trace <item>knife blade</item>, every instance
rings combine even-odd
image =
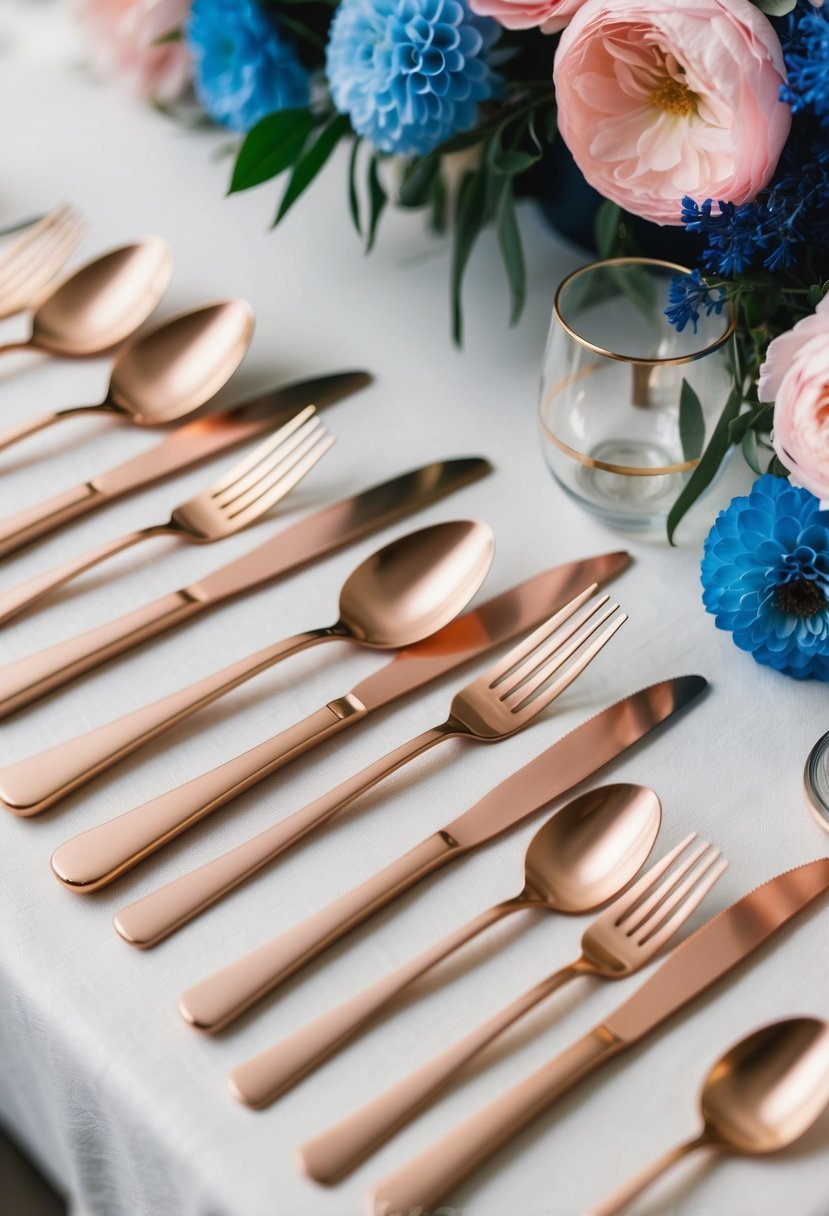
[[[178,427],[159,444],[79,485],[68,489],[32,507],[0,520],[0,557],[11,553],[52,530],[139,488],[143,488],[269,430],[276,430],[307,404],[314,404],[320,409],[354,393],[372,382],[373,377],[366,371],[348,371],[300,381],[272,390],[230,409],[204,416]]]
[[[789,921],[829,889],[829,858],[822,858],[774,877],[713,918],[679,946],[630,999],[573,1045],[422,1152],[373,1188],[367,1210],[377,1216],[388,1212],[433,1207],[539,1115],[593,1071],[633,1045],[741,963]]]
[[[492,466],[484,458],[472,457],[437,462],[401,475],[313,513],[195,583],[161,597],[117,619],[0,668],[0,719],[134,646],[228,598],[243,593],[301,567],[437,501],[492,471]]]
[[[534,760],[500,784],[469,811],[432,834],[382,870],[305,921],[254,950],[183,993],[179,1008],[188,1023],[212,1033],[225,1027],[333,943],[431,873],[534,813],[623,751],[690,702],[708,685],[703,677],[691,675],[664,681],[626,697],[565,735]]]

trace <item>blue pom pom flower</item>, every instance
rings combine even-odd
[[[194,85],[200,103],[214,120],[235,130],[247,131],[268,113],[283,109],[306,106],[309,100],[309,73],[299,61],[293,48],[280,34],[277,27],[255,0],[194,0],[186,32],[192,60]]]
[[[797,678],[815,678],[829,682],[829,512],[820,512],[818,499],[804,489],[793,487],[786,480],[767,474],[757,479],[749,496],[736,497],[717,518],[707,538],[701,570],[704,607],[715,616],[717,627],[732,632],[734,643],[751,654],[760,663]]]
[[[495,21],[472,14],[466,0],[342,0],[332,21],[327,54],[327,73],[334,103],[339,112],[349,115],[354,130],[382,152],[423,155],[456,133],[472,128],[477,120],[479,103],[496,94],[499,80],[487,62],[487,53],[500,33]]]

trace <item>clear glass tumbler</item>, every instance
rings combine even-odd
[[[736,321],[728,306],[719,314],[701,315],[695,333],[691,324],[680,334],[664,316],[671,276],[688,269],[668,262],[639,258],[620,258],[590,264],[564,279],[557,292],[545,356],[539,412],[542,448],[553,477],[572,498],[612,527],[641,531],[664,528],[668,512],[696,465],[729,393],[732,381],[730,344]]]

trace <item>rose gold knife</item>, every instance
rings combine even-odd
[[[256,588],[412,514],[492,471],[492,466],[484,458],[472,457],[436,462],[404,474],[328,506],[294,524],[237,559],[212,571],[199,581],[157,599],[113,621],[0,668],[0,719],[142,642],[227,599]]]
[[[488,601],[449,624],[427,640],[399,651],[396,657],[349,692],[283,732],[221,766],[141,806],[71,840],[56,851],[51,865],[59,880],[74,890],[89,891],[105,885],[218,807],[240,794],[319,742],[364,719],[370,713],[536,625],[573,596],[586,580],[604,581],[628,565],[628,554],[617,553],[567,564],[544,573]],[[48,770],[49,762],[42,757],[40,767]]]
[[[349,371],[305,380],[272,390],[233,408],[201,417],[177,428],[163,441],[133,458],[98,475],[88,482],[69,488],[46,500],[0,521],[0,558],[61,526],[128,493],[152,484],[170,475],[286,423],[299,410],[312,403],[320,409],[354,393],[372,382],[372,376],[364,371]]]
[[[334,942],[433,871],[493,839],[538,810],[609,762],[697,696],[707,685],[701,676],[687,676],[667,680],[632,694],[584,722],[484,796],[478,803],[356,888],[311,917],[188,990],[179,1001],[183,1018],[198,1028],[212,1032],[222,1029]]]
[[[676,949],[632,997],[606,1019],[569,1048],[379,1183],[372,1191],[367,1210],[377,1216],[432,1208],[560,1097],[603,1064],[635,1044],[729,972],[829,888],[829,858],[822,858],[773,878],[712,919]]]

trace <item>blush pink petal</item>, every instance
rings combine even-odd
[[[94,64],[101,74],[122,84],[127,90],[140,97],[170,102],[181,96],[190,81],[189,55],[184,40],[159,44],[159,40],[182,27],[189,13],[190,0],[76,0],[75,7],[79,19],[88,30]]]
[[[533,28],[540,28],[543,33],[554,33],[564,28],[574,14],[585,0],[547,0],[541,3],[533,3],[526,0],[470,0],[470,6],[476,14],[495,18],[504,28],[518,30]]]
[[[786,73],[780,42],[770,22],[750,0],[584,0],[561,37],[554,68],[560,131],[587,181],[603,195],[633,213],[661,224],[680,225],[681,197],[686,194],[700,201],[713,197],[740,204],[752,200],[770,181],[791,127],[790,109],[778,99]]]
[[[771,341],[760,374],[758,394],[761,401],[774,401],[773,443],[778,456],[790,472],[792,482],[809,490],[819,498],[824,509],[829,509],[829,297],[824,297],[814,314],[802,320],[790,331]]]

